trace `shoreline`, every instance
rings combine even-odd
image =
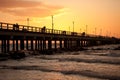
[[[83,47],[85,48],[78,47],[80,48],[66,49],[59,49],[45,50],[39,51],[41,50],[25,50],[15,51],[11,51],[8,53],[0,53],[0,61],[4,61],[10,59],[21,59],[29,56],[40,55],[52,55],[59,54],[57,55],[62,54],[64,54],[66,52],[70,52],[85,51],[92,51],[99,52],[100,50],[120,50],[120,45],[116,47],[112,49],[111,49],[108,47],[109,48],[104,48],[100,46],[89,47],[87,48]],[[102,53],[104,54],[100,53],[102,54],[96,54],[100,56],[109,56],[116,57],[120,57],[120,55],[118,54],[111,54],[113,53],[109,54],[106,54]],[[90,54],[86,53],[87,55],[97,55],[92,53],[88,53]],[[79,55],[79,53],[73,53],[75,54],[71,54],[74,55]]]

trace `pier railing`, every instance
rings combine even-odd
[[[84,33],[79,33],[75,32],[65,31],[53,29],[49,29],[45,27],[40,28],[42,27],[36,27],[24,25],[13,24],[9,23],[0,22],[0,30],[7,30],[16,31],[29,32],[37,32],[47,34],[53,34],[66,35],[70,35],[79,36],[84,37],[82,36],[93,37],[97,37],[106,38],[103,36],[96,35],[90,34],[84,34],[86,33],[82,34]]]

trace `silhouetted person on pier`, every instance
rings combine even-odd
[[[46,27],[45,25],[42,29],[42,33],[45,33]]]
[[[65,35],[66,35],[66,31],[62,31],[62,34]]]
[[[85,36],[86,34],[84,31],[81,35],[81,36]]]
[[[13,30],[19,30],[19,25],[17,23],[13,25]]]

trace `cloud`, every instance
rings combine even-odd
[[[49,5],[42,2],[38,2],[33,0],[34,1],[19,0],[0,0],[0,12],[7,13],[17,16],[21,16],[36,17],[44,17],[54,14],[59,14],[61,9],[64,9],[64,7],[60,6],[53,5]]]

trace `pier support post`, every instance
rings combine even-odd
[[[84,40],[82,41],[83,47],[85,47],[85,41]]]
[[[6,53],[6,40],[2,40],[2,52],[5,53]]]
[[[31,50],[33,50],[33,40],[31,40]]]
[[[15,40],[11,41],[13,42],[12,46],[13,44],[12,48],[13,46],[13,51],[15,51]]]
[[[55,49],[57,49],[56,39],[55,42]]]
[[[16,51],[18,51],[18,40],[16,40]]]
[[[80,40],[80,46],[83,47],[82,44],[82,40]]]
[[[40,40],[38,40],[38,50],[40,50]]]
[[[43,50],[46,50],[46,40],[43,40]]]
[[[42,51],[43,50],[42,45],[42,40],[40,40],[40,50]]]
[[[67,40],[67,45],[66,46],[68,50],[69,48],[69,40]]]
[[[85,47],[85,39],[83,42],[83,46]]]
[[[75,41],[78,43],[76,44],[78,48],[79,46],[80,48],[80,40]]]
[[[84,47],[86,47],[86,40],[84,40]]]
[[[62,40],[60,40],[60,49],[62,49]]]
[[[70,40],[69,43],[69,47],[72,48],[72,40]]]
[[[0,40],[0,53],[2,53],[2,40]]]
[[[22,40],[24,39],[20,40],[20,49],[23,50],[24,50],[24,40]]]
[[[35,50],[37,50],[37,40],[35,40]]]
[[[28,51],[28,40],[26,40],[26,48]]]
[[[67,46],[67,40],[64,40],[64,47],[66,50]]]
[[[10,44],[8,39],[7,41],[7,52],[11,51],[10,50]]]
[[[4,40],[2,40],[1,43],[1,51],[3,54],[4,50]]]
[[[50,40],[48,40],[48,49],[51,50],[52,48],[52,41]]]
[[[91,40],[90,43],[91,46],[95,46],[96,45],[96,41],[95,40]]]
[[[88,48],[89,45],[90,47],[90,41],[88,39],[86,44]]]

